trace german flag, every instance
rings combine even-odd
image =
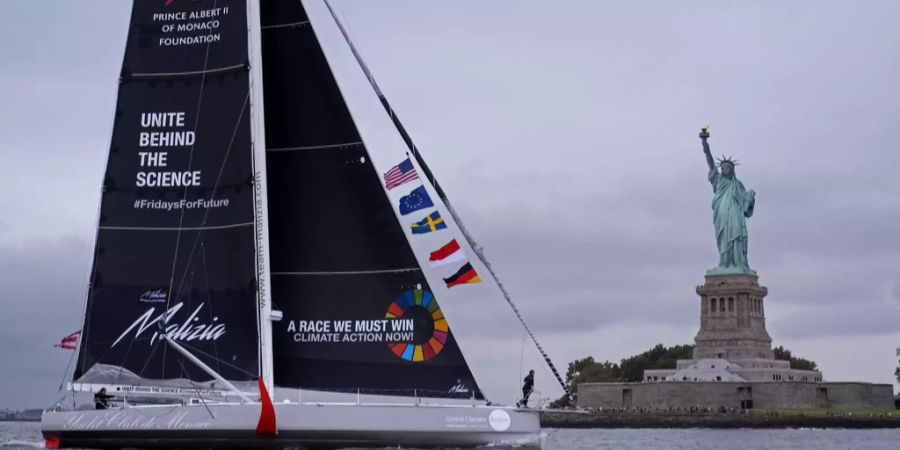
[[[481,281],[480,277],[471,265],[471,263],[467,262],[455,273],[451,276],[443,279],[445,282],[448,288],[463,284],[469,284],[482,282]]]

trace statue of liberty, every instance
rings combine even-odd
[[[746,189],[734,174],[737,161],[724,157],[720,159],[717,168],[710,151],[708,141],[709,135],[708,126],[701,129],[700,136],[703,148],[709,168],[708,178],[713,187],[714,197],[712,202],[713,218],[716,234],[716,239],[720,257],[718,266],[708,271],[707,275],[738,274],[757,274],[748,265],[748,236],[746,219],[752,216],[755,205],[755,191]]]

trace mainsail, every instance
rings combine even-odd
[[[367,148],[347,107],[302,4],[295,0],[270,0],[262,3],[261,17],[265,103],[272,289],[273,306],[285,316],[273,329],[275,384],[280,387],[403,395],[467,397],[483,397],[443,314],[441,296],[436,296],[408,242],[406,224],[401,224]]]
[[[247,13],[245,1],[193,0],[139,0],[133,6],[106,173],[82,338],[74,380],[87,383],[176,385],[188,381],[206,381],[212,379],[162,342],[163,332],[229,381],[255,380],[261,371],[257,316],[258,274],[253,159],[251,140]]]

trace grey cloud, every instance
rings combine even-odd
[[[806,307],[772,321],[770,328],[777,328],[786,338],[813,338],[840,335],[844,336],[889,335],[897,333],[900,329],[897,318],[900,317],[900,305],[895,298],[888,298],[884,289],[880,292],[860,292],[853,296],[839,298],[840,302],[830,303],[827,308],[819,307]]]

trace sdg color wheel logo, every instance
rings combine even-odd
[[[418,362],[429,360],[441,352],[447,340],[449,332],[448,325],[432,293],[421,289],[415,289],[406,291],[397,297],[388,309],[385,317],[391,319],[411,319],[414,323],[414,331],[410,342],[398,342],[388,343],[389,347],[394,354],[407,361]]]

